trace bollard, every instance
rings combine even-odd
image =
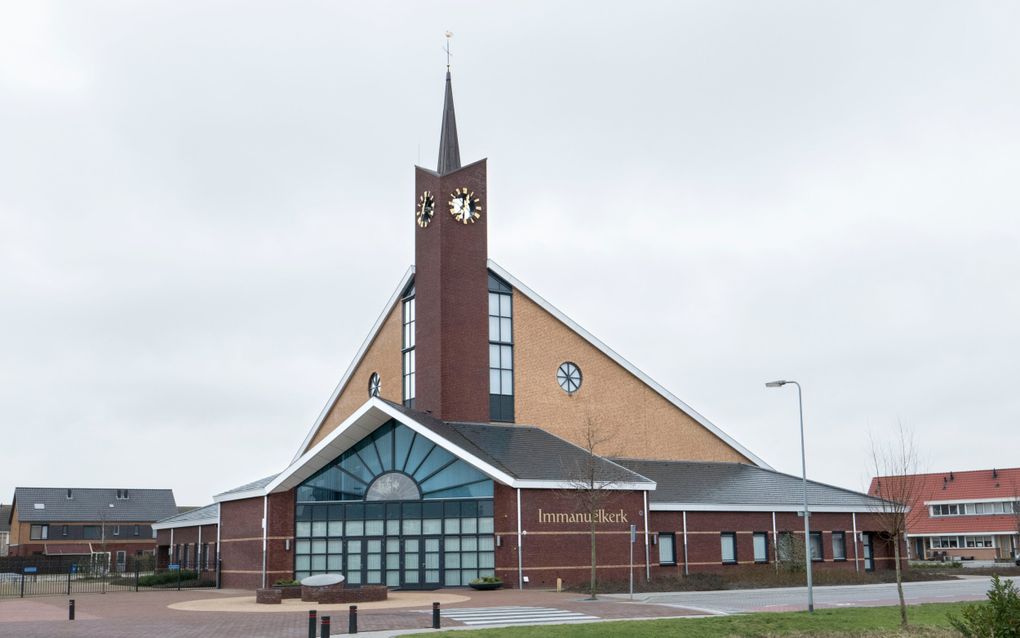
[[[308,615],[308,638],[316,638],[317,612],[316,610],[309,610]]]
[[[357,618],[357,606],[352,604],[349,608],[349,626],[348,633],[353,634],[358,633]]]
[[[68,609],[69,616],[69,620],[71,621],[75,620],[75,600],[70,598],[69,603],[69,611]]]
[[[440,602],[432,602],[432,629],[440,629]]]
[[[330,616],[323,616],[321,619],[321,632],[320,634],[321,638],[330,638]]]

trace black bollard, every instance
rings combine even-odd
[[[352,604],[349,608],[349,626],[348,633],[354,634],[358,633],[357,614],[357,606]]]
[[[330,638],[330,616],[323,616],[321,619],[321,632],[320,634],[321,638]]]
[[[75,620],[75,600],[70,598],[69,603],[69,620]]]
[[[317,612],[316,610],[310,610],[308,613],[308,638],[316,638]]]
[[[440,602],[432,602],[432,629],[439,629],[441,625],[440,618]]]

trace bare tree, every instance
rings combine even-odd
[[[871,459],[875,478],[872,484],[871,495],[881,499],[870,509],[884,539],[892,543],[894,548],[896,582],[899,601],[901,626],[908,626],[907,608],[904,597],[902,580],[901,549],[906,543],[911,506],[922,499],[925,481],[921,474],[919,453],[913,432],[901,425],[891,432],[888,441],[880,442],[871,437]]]
[[[572,468],[569,477],[570,488],[565,495],[585,514],[589,527],[591,554],[591,565],[589,591],[591,600],[597,599],[597,568],[596,526],[599,519],[599,513],[613,494],[614,488],[622,478],[619,468],[603,459],[602,454],[608,453],[605,449],[613,438],[613,434],[609,432],[594,418],[589,414],[585,419],[579,441],[575,441],[586,453]]]

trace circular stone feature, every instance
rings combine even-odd
[[[301,580],[301,585],[309,587],[319,587],[335,585],[342,583],[345,579],[344,575],[336,574],[321,574],[309,576]]]

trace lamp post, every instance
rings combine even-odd
[[[790,380],[779,380],[766,383],[766,387],[771,388],[781,387],[788,384],[797,386],[800,424],[803,494],[803,507],[805,542],[805,555],[809,613],[813,612],[812,554],[811,550],[809,513],[806,472],[806,460],[804,435],[803,411],[801,386],[798,382]]]

